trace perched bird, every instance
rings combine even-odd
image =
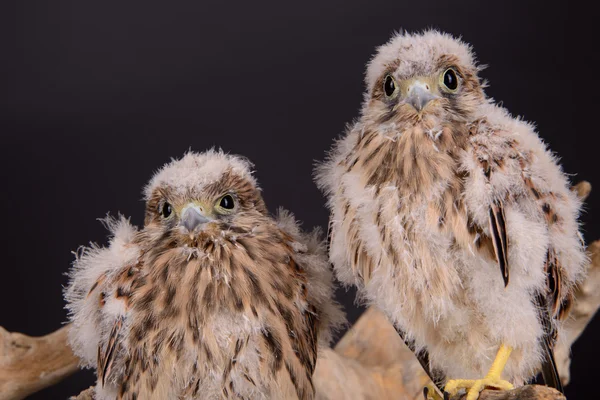
[[[430,30],[419,34],[399,33],[379,49],[367,66],[364,101],[360,116],[334,146],[327,161],[317,167],[317,181],[330,200],[330,255],[337,277],[346,284],[356,284],[365,300],[384,311],[439,385],[452,395],[466,389],[470,400],[476,399],[485,387],[505,389],[528,382],[541,369],[548,384],[560,389],[560,382],[553,363],[553,347],[570,304],[574,286],[582,276],[586,258],[577,220],[581,205],[553,155],[537,135],[532,125],[514,117],[486,96],[470,46],[446,34]]]
[[[191,152],[159,169],[145,189],[146,208],[144,228],[139,230],[123,218],[106,220],[112,235],[108,247],[90,246],[80,251],[70,273],[70,282],[65,294],[71,322],[70,344],[85,366],[97,368],[96,399],[314,399],[312,379],[319,345],[327,345],[331,337],[331,329],[343,320],[340,308],[333,300],[333,276],[319,232],[301,233],[292,215],[281,209],[276,220],[268,212],[247,160],[213,150],[200,154]]]

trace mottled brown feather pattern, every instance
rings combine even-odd
[[[518,385],[533,376],[541,364],[540,354],[553,349],[554,338],[545,336],[544,320],[555,326],[567,308],[574,283],[582,274],[585,257],[577,236],[578,201],[568,191],[568,182],[554,158],[529,124],[514,118],[485,96],[471,49],[461,41],[431,30],[418,34],[400,33],[379,49],[368,65],[366,77],[367,88],[360,116],[335,145],[328,160],[317,169],[318,182],[330,199],[330,258],[340,281],[357,285],[363,298],[384,310],[417,351],[427,351],[432,367],[453,378],[479,378],[485,374],[501,342],[516,348],[505,372]],[[446,70],[451,67],[458,81],[456,91],[444,86]],[[548,298],[549,310],[537,306],[537,292]]]
[[[485,176],[488,182],[496,170],[502,170],[506,162],[506,158],[501,155],[508,153],[508,159],[516,161],[520,171],[523,187],[522,191],[515,191],[511,193],[506,193],[505,199],[509,202],[519,202],[524,198],[535,203],[538,208],[538,213],[544,217],[549,229],[560,229],[560,219],[552,204],[558,201],[566,201],[561,195],[557,195],[551,191],[545,191],[537,187],[531,178],[530,168],[534,160],[531,152],[523,152],[518,150],[519,142],[508,135],[496,137],[496,152],[492,152],[477,136],[477,134],[489,135],[491,128],[485,118],[472,123],[471,135],[475,135],[471,142]],[[562,278],[564,273],[554,250],[551,246],[547,252],[547,258],[544,264],[547,275],[546,292],[540,295],[549,297],[543,304],[548,304],[549,310],[541,309],[541,313],[550,312],[552,317],[548,318],[540,316],[540,320],[549,325],[545,328],[550,332],[547,345],[553,348],[557,333],[556,320],[562,320],[566,316],[572,301],[572,293],[566,288]],[[490,208],[490,226],[495,226],[499,228],[495,234],[497,239],[493,241],[495,254],[506,284],[508,284],[509,268],[507,261],[508,245],[505,222],[501,224],[499,220],[504,220],[504,207],[502,203],[502,199],[498,199]],[[498,148],[504,150],[500,155],[497,151]]]
[[[304,237],[289,214],[279,214],[277,221],[268,213],[260,192],[246,170],[235,170],[234,166],[224,170],[217,179],[207,180],[192,170],[176,171],[190,182],[186,187],[169,180],[153,180],[155,187],[147,192],[147,203],[144,229],[133,233],[121,249],[133,249],[135,259],[98,275],[96,281],[87,283],[83,307],[95,302],[94,321],[79,321],[99,330],[97,358],[98,378],[96,394],[99,399],[115,398],[124,399],[265,399],[272,398],[310,400],[315,396],[312,380],[320,338],[328,339],[329,324],[341,321],[337,305],[324,297],[331,289],[331,273],[315,271],[317,267],[327,268],[326,256],[314,237]],[[181,209],[194,202],[200,204],[213,219],[192,234],[179,223]],[[235,207],[231,212],[210,211],[225,193],[234,197]],[[86,279],[85,270],[72,282],[73,299],[81,299],[78,279]],[[108,261],[110,249],[97,251],[98,262]],[[191,165],[202,169],[202,156],[192,155]],[[167,202],[174,211],[171,217],[165,217],[162,212]],[[227,156],[209,152],[218,162]],[[315,276],[330,282],[314,282]],[[170,179],[173,174],[168,170],[163,175]]]
[[[561,196],[549,191],[544,191],[536,186],[532,180],[529,171],[532,161],[532,154],[528,153],[518,152],[516,148],[518,143],[513,139],[504,138],[503,147],[510,149],[509,158],[518,161],[521,172],[522,179],[525,189],[521,196],[526,196],[535,201],[546,221],[550,229],[560,229],[560,218],[556,212],[552,204],[558,201],[564,201]],[[553,248],[549,248],[547,253],[546,270],[548,275],[547,284],[547,288],[550,299],[549,303],[551,307],[552,315],[562,320],[566,314],[565,311],[569,309],[572,299],[572,294],[562,294],[566,291],[561,277],[564,273]],[[502,159],[497,156],[491,156],[493,168],[485,174],[489,177],[494,169],[501,168],[503,164]],[[474,126],[479,126],[479,129],[485,130],[486,120],[475,122]],[[475,147],[483,154],[487,155],[485,149],[480,147],[475,140]],[[520,199],[513,194],[511,201],[517,201]],[[483,163],[481,168],[485,168]]]
[[[317,344],[312,331],[317,328],[306,326],[312,322],[306,315],[312,311],[304,310],[307,300],[301,288],[306,284],[303,270],[294,260],[294,252],[287,242],[285,236],[261,210],[242,217],[236,221],[237,233],[229,235],[226,227],[219,227],[217,232],[223,231],[226,235],[218,237],[210,231],[197,238],[198,248],[205,253],[199,257],[194,255],[188,260],[189,255],[182,251],[180,246],[163,248],[161,242],[153,242],[153,220],[139,236],[136,243],[143,249],[141,257],[145,279],[143,284],[135,288],[131,297],[131,307],[142,328],[145,321],[160,320],[162,328],[145,330],[143,336],[131,335],[129,347],[145,349],[144,358],[156,357],[182,359],[184,352],[203,343],[194,363],[199,370],[195,373],[224,370],[221,378],[224,396],[229,397],[235,393],[230,376],[234,371],[247,377],[253,382],[264,382],[283,373],[290,376],[300,399],[313,398],[311,379],[315,361]],[[234,361],[245,349],[242,339],[234,341],[235,347],[223,348],[211,334],[210,320],[215,316],[224,312],[261,320],[263,327],[257,343],[261,350],[260,367],[252,376],[248,371],[239,370]],[[145,377],[140,362],[130,362],[131,370],[124,398],[130,393],[152,395],[155,380],[166,381],[174,378],[163,371],[161,376]],[[241,199],[245,197],[244,190],[236,192]],[[198,383],[193,381],[191,387],[195,387]]]

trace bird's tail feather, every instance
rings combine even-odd
[[[552,347],[546,338],[543,342],[545,357],[542,366],[542,374],[544,381],[547,386],[552,387],[556,389],[562,393],[564,393],[562,385],[559,374],[557,369],[553,351]]]

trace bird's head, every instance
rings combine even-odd
[[[172,161],[157,172],[145,189],[145,196],[147,203],[144,230],[154,244],[160,243],[169,247],[200,247],[228,235],[241,235],[250,232],[256,223],[258,217],[266,215],[267,211],[259,189],[251,171],[252,164],[244,158],[226,154],[220,151],[211,150],[204,153],[189,152],[180,159]]]
[[[387,43],[380,47],[368,66],[366,77],[367,91],[363,108],[363,116],[378,123],[386,122],[414,124],[423,120],[463,120],[480,104],[485,101],[482,85],[477,75],[479,68],[476,64],[470,47],[461,41],[450,36],[436,31],[427,31],[420,34],[401,33],[395,36]]]

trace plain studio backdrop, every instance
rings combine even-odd
[[[158,167],[189,149],[200,151],[216,146],[251,158],[270,210],[283,206],[293,211],[306,227],[326,227],[328,216],[323,197],[312,181],[313,162],[323,159],[332,142],[357,115],[362,100],[364,68],[375,49],[400,28],[411,31],[434,27],[460,36],[473,45],[481,63],[490,65],[481,75],[491,83],[486,93],[501,102],[514,114],[536,123],[542,138],[561,156],[564,169],[577,181],[584,179],[600,187],[594,139],[600,132],[597,121],[599,61],[591,11],[571,3],[507,1],[489,3],[480,1],[303,1],[292,4],[280,1],[95,2],[69,1],[42,2],[3,0],[0,5],[0,41],[1,223],[0,326],[31,335],[42,335],[59,328],[66,319],[62,291],[74,249],[91,241],[105,244],[107,234],[97,218],[121,212],[141,226],[144,208],[140,190]],[[600,332],[600,318],[596,318],[573,348],[572,381],[566,392],[572,399],[595,393],[600,346],[595,339]],[[79,392],[93,383],[93,374],[88,370],[38,394],[34,399],[61,399]],[[600,239],[600,196],[593,192],[582,215],[586,240]],[[354,291],[338,291],[351,322],[356,321],[362,310],[353,304]]]

